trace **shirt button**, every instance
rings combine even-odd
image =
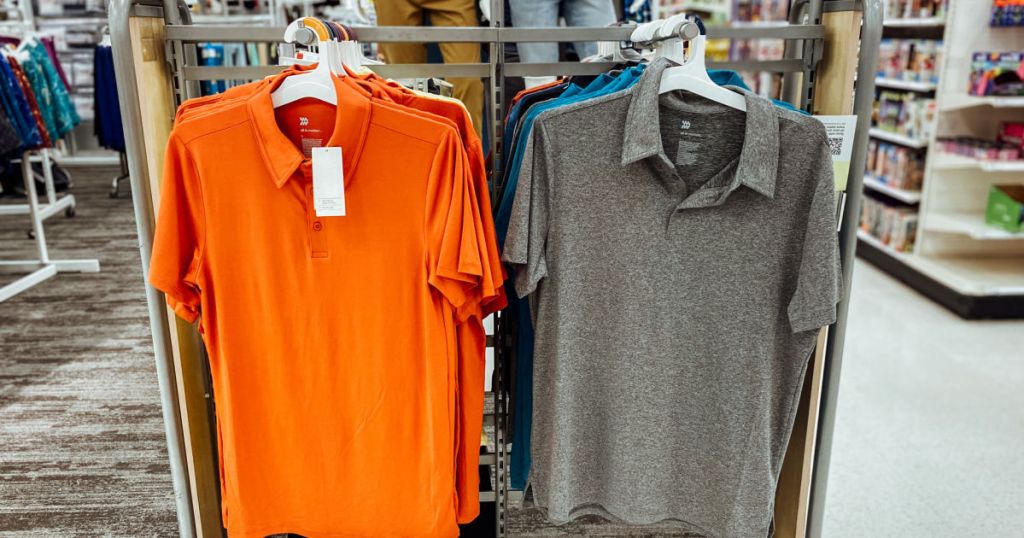
[[[316,220],[313,224],[313,230],[318,232],[322,230],[323,226],[321,222]]]

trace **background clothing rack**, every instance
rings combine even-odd
[[[110,23],[126,138],[128,159],[144,274],[148,273],[164,148],[177,104],[198,94],[200,80],[257,79],[283,69],[276,66],[240,67],[205,67],[198,64],[195,45],[199,42],[281,42],[284,28],[260,26],[193,26],[186,6],[173,0],[114,0],[110,6]],[[858,114],[858,127],[847,188],[850,195],[840,197],[840,231],[844,292],[848,298],[862,178],[855,172],[863,169],[881,24],[881,0],[795,0],[789,27],[708,27],[709,38],[775,38],[787,40],[784,60],[708,63],[711,68],[772,71],[784,73],[784,99],[817,114]],[[221,532],[212,402],[201,342],[193,327],[173,315],[158,292],[147,284],[146,289],[181,536],[219,536]],[[391,78],[442,77],[479,77],[488,79],[487,129],[492,158],[492,178],[500,178],[503,162],[500,150],[505,103],[504,84],[505,76],[592,75],[609,70],[611,62],[518,64],[504,62],[504,44],[522,42],[628,41],[632,28],[506,28],[502,0],[491,0],[491,27],[472,28],[398,27],[358,28],[361,42],[473,42],[489,45],[489,62],[465,64],[423,64],[371,66],[378,74]],[[837,323],[821,332],[783,470],[776,501],[776,533],[780,536],[819,536],[847,308],[846,298],[840,303]],[[496,452],[480,461],[494,466],[495,491],[482,493],[482,500],[495,502],[496,536],[504,536],[508,497],[507,485],[506,386],[510,339],[503,316],[496,318],[495,357],[493,428]],[[493,200],[502,187],[491,183]]]
[[[31,228],[29,235],[36,241],[37,259],[31,260],[0,260],[0,272],[19,272],[30,271],[28,274],[0,288],[0,303],[17,294],[41,283],[61,272],[100,272],[99,262],[95,259],[55,260],[50,258],[44,231],[44,220],[62,211],[69,217],[74,216],[75,202],[73,195],[57,196],[54,186],[52,167],[53,163],[48,148],[24,151],[20,159],[20,165],[26,193],[27,204],[0,206],[0,216],[26,214],[30,216]],[[41,163],[48,204],[40,204],[32,163],[37,161]]]

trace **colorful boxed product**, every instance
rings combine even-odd
[[[972,95],[982,96],[993,95],[1024,95],[1024,52],[975,52],[972,56],[968,93]]]
[[[1024,0],[993,0],[991,9],[990,26],[996,27],[1019,26],[1024,25]]]
[[[1011,232],[1018,233],[1024,231],[1024,185],[997,185],[992,186],[989,192],[988,202],[985,217],[985,222],[990,225],[1004,229]]]

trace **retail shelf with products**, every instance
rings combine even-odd
[[[882,253],[893,258],[903,260],[909,257],[909,253],[904,252],[900,252],[885,244],[878,238],[862,230],[857,230],[857,237],[860,242],[868,244]]]
[[[936,90],[936,84],[931,82],[924,82],[906,81],[898,79],[877,77],[875,81],[876,87],[880,87],[919,92],[931,92]]]
[[[866,174],[864,177],[864,186],[868,189],[881,193],[908,204],[916,204],[920,202],[921,198],[921,191],[907,190],[893,187],[881,180],[871,175]]]
[[[1013,240],[1024,241],[1024,232],[1014,233],[986,224],[984,213],[962,212],[935,212],[930,213],[924,224],[924,229],[937,232],[961,234],[976,240]],[[1024,265],[1020,269],[1024,273]]]
[[[994,161],[975,159],[952,154],[938,152],[935,156],[933,164],[933,169],[938,170],[956,170],[975,169],[983,172],[996,173],[1024,173],[1024,160],[1002,161]]]
[[[871,128],[869,133],[871,137],[878,139],[913,148],[925,148],[928,144],[928,140],[921,140],[896,133],[895,133],[878,128]]]
[[[950,95],[940,104],[940,110],[945,111],[953,111],[978,107],[1007,108],[1024,108],[1024,96],[982,96],[968,95],[964,93]],[[962,82],[966,88],[966,79]]]
[[[970,0],[950,0],[941,28],[926,28],[925,20],[886,20],[886,28],[901,26],[899,36],[921,33],[933,38],[941,37],[946,52],[937,67],[935,126],[924,145],[934,149],[927,153],[920,199],[919,223],[912,253],[897,253],[873,238],[859,236],[859,254],[962,316],[969,318],[1024,318],[1024,233],[1012,233],[986,224],[984,217],[990,185],[998,183],[1021,183],[1024,179],[1024,160],[983,160],[946,152],[942,140],[965,139],[995,143],[1001,122],[1024,122],[1024,96],[975,96],[968,93],[972,69],[972,57],[975,52],[1024,51],[1024,33],[1013,29],[993,29],[989,27],[989,3]],[[872,136],[898,143],[891,134],[872,130]],[[881,192],[878,183],[865,178],[865,188]]]

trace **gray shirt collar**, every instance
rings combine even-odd
[[[737,87],[730,87],[745,95],[747,112],[743,145],[736,171],[735,180],[730,191],[741,183],[770,199],[774,194],[779,154],[779,131],[777,111],[769,100]],[[651,62],[635,85],[629,90],[632,94],[626,120],[621,164],[627,165],[656,155],[667,162],[662,143],[659,118],[659,88],[663,71],[674,64],[666,58],[658,58]]]

